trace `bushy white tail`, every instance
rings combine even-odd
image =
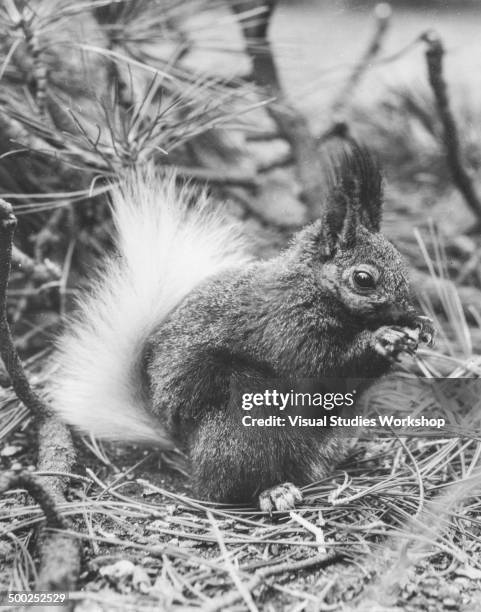
[[[246,260],[239,231],[210,210],[204,196],[189,210],[193,195],[188,188],[176,190],[174,175],[161,179],[153,171],[134,172],[113,188],[112,200],[114,221],[117,233],[117,250],[109,256],[91,284],[91,292],[79,300],[79,308],[59,343],[60,370],[55,388],[52,392],[54,407],[68,423],[106,439],[153,442],[165,448],[171,445],[167,436],[144,407],[140,362],[145,343],[153,331],[179,302],[202,281],[228,267],[243,265]]]

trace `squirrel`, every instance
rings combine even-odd
[[[334,436],[308,428],[242,427],[238,399],[230,390],[233,378],[239,385],[276,378],[357,377],[376,379],[385,374],[402,351],[414,352],[420,342],[431,342],[434,331],[430,320],[416,311],[408,282],[407,266],[397,249],[380,233],[383,193],[380,167],[366,148],[358,144],[342,151],[333,163],[320,218],[298,232],[284,251],[269,260],[253,260],[248,254],[239,229],[213,212],[206,195],[198,196],[189,187],[177,188],[175,176],[166,180],[152,170],[134,171],[112,187],[112,211],[117,236],[115,252],[107,257],[58,343],[59,374],[52,405],[70,425],[102,438],[127,442],[146,442],[162,449],[183,448],[190,458],[193,482],[197,496],[215,502],[258,502],[262,511],[287,510],[303,499],[299,487],[326,476],[339,458],[341,442]]]

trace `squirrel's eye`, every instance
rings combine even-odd
[[[353,277],[355,283],[359,288],[364,289],[370,289],[375,287],[376,283],[373,275],[366,271],[362,270],[358,270],[354,272]]]

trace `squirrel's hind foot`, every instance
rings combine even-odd
[[[274,510],[285,512],[294,508],[296,504],[302,501],[303,497],[301,492],[296,486],[289,482],[286,482],[263,491],[259,496],[259,506],[261,511],[270,513],[271,515]]]

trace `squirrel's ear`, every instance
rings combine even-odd
[[[327,167],[327,187],[322,214],[322,245],[326,255],[330,255],[338,243],[345,248],[354,246],[357,227],[361,224],[371,232],[379,232],[382,212],[382,178],[378,163],[366,148],[350,140],[349,145],[343,146],[342,150],[335,155],[331,155]]]

